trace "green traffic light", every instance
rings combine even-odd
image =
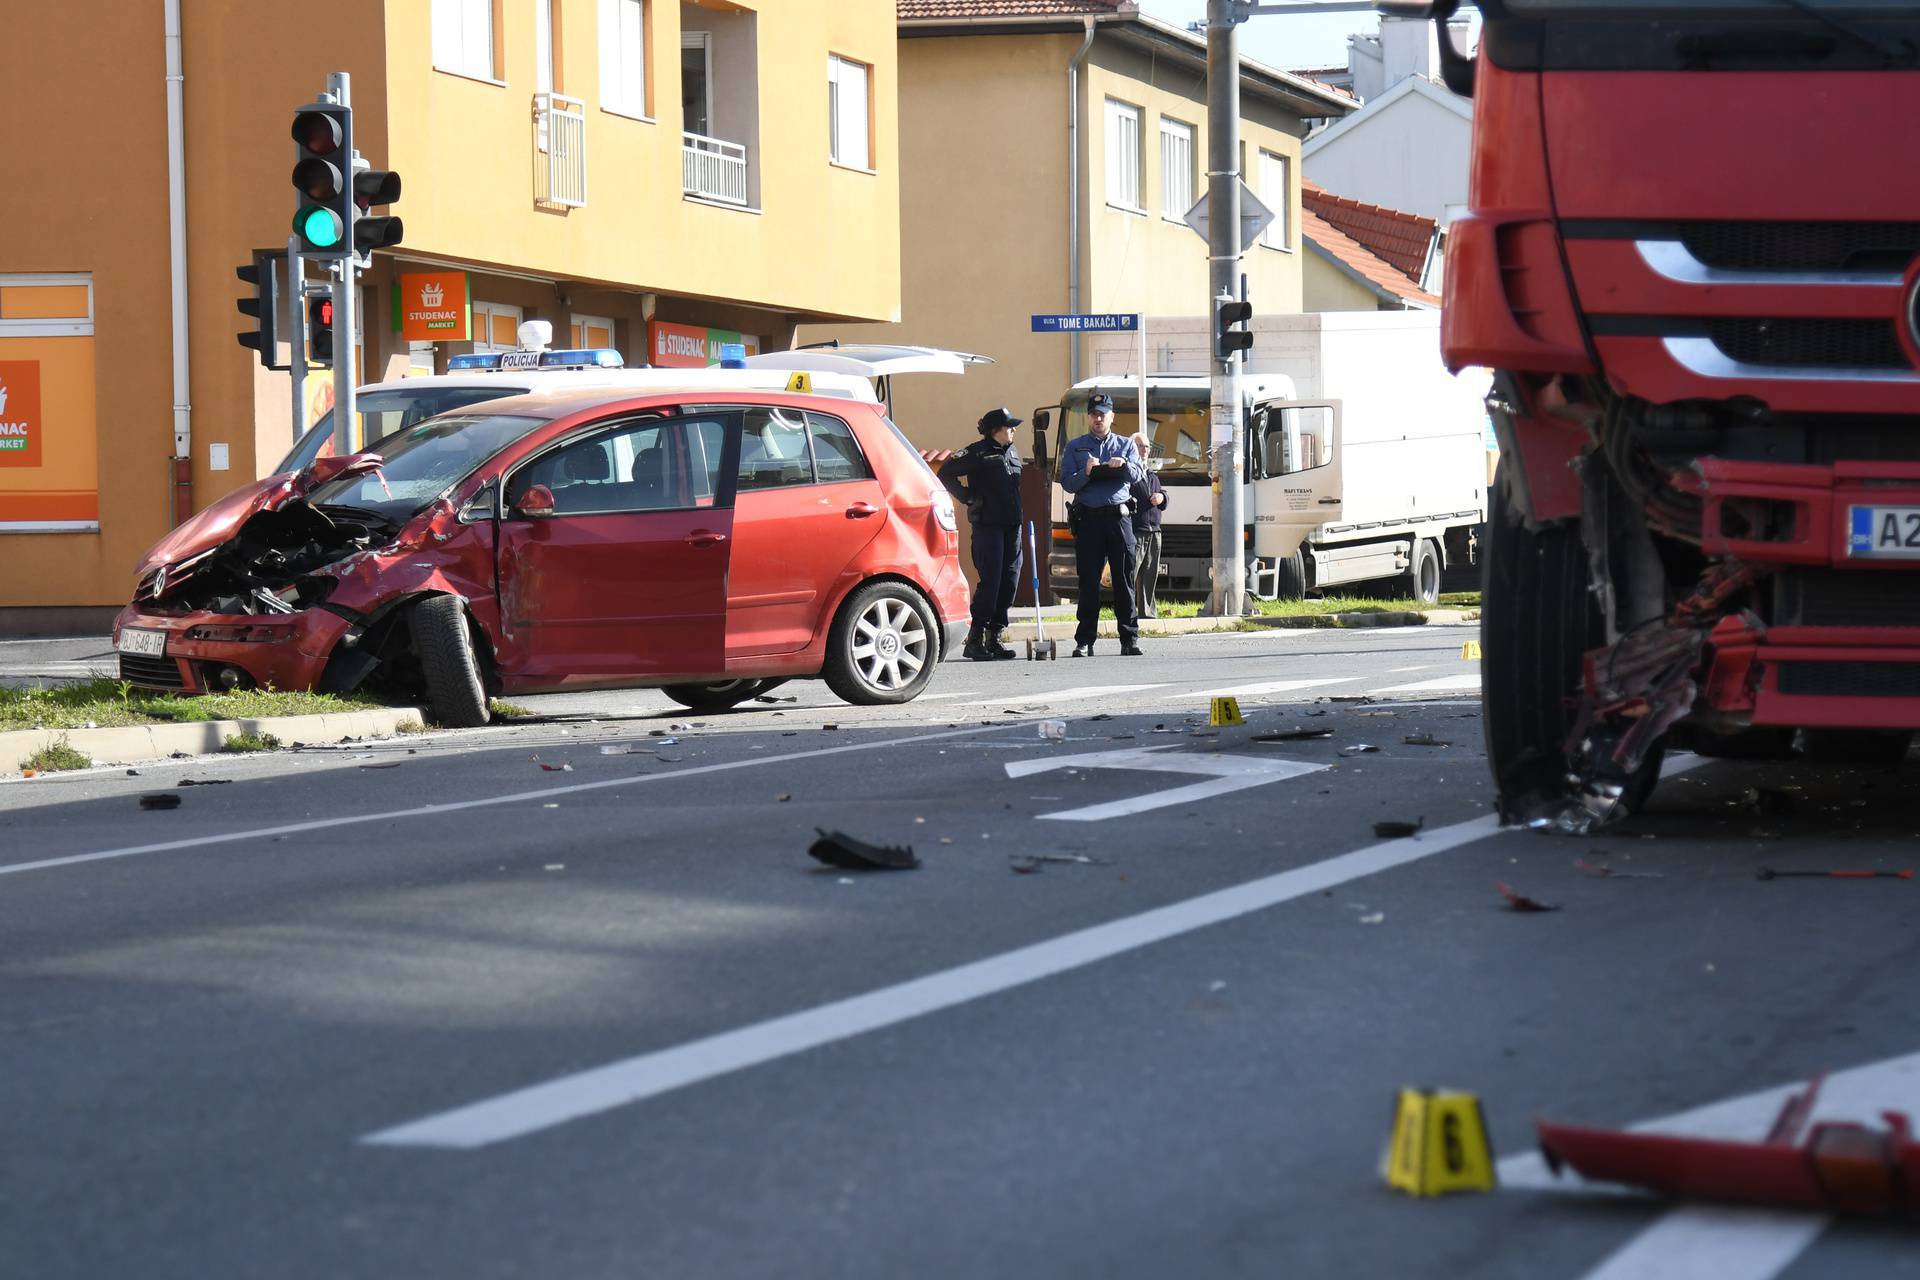
[[[295,220],[295,231],[310,248],[325,250],[339,247],[343,237],[343,226],[339,215],[331,209],[317,207],[302,210]]]

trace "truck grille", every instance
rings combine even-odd
[[[1704,321],[1708,334],[1723,354],[1742,363],[1767,366],[1839,368],[1911,368],[1892,323],[1884,320],[1795,318],[1764,319],[1720,318]]]
[[[1737,271],[1861,271],[1900,272],[1920,251],[1920,222],[1708,222],[1682,224],[1675,230],[1691,255],[1708,266]]]
[[[1805,696],[1920,698],[1920,663],[1882,662],[1824,662],[1791,661],[1779,663],[1778,688],[1782,694]]]
[[[1775,624],[1835,627],[1920,627],[1920,574],[1826,570],[1801,570],[1775,576]]]
[[[1212,526],[1182,526],[1164,525],[1162,529],[1161,554],[1163,558],[1210,558],[1212,554]]]
[[[141,687],[165,689],[180,689],[184,687],[178,661],[171,658],[121,653],[120,658],[120,679]]]

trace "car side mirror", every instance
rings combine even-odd
[[[495,488],[493,482],[489,481],[461,507],[457,517],[458,521],[463,524],[471,524],[491,519],[494,513]]]
[[[514,508],[515,513],[522,518],[538,519],[552,517],[555,513],[555,500],[552,492],[546,485],[536,484],[529,487],[522,495]]]

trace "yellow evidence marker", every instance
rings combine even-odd
[[[792,373],[788,380],[785,388],[788,392],[797,393],[811,393],[813,390],[810,373],[805,371],[797,371]]]
[[[1471,661],[1483,659],[1480,641],[1467,641],[1463,646],[1461,654],[1462,659]]]
[[[1227,697],[1215,697],[1211,699],[1209,724],[1216,727],[1244,725],[1244,721],[1235,697]]]
[[[1398,1096],[1394,1128],[1384,1173],[1389,1186],[1416,1196],[1436,1196],[1459,1191],[1491,1191],[1496,1185],[1493,1157],[1479,1100],[1471,1093],[1402,1089]]]

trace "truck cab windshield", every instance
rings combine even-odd
[[[1209,475],[1207,448],[1210,393],[1204,388],[1190,391],[1149,388],[1147,428],[1153,447],[1147,464],[1167,484],[1206,483]],[[1070,394],[1062,405],[1061,447],[1055,450],[1055,470],[1065,442],[1087,433],[1087,404],[1090,392],[1080,391]],[[1108,392],[1114,403],[1113,433],[1129,438],[1139,432],[1138,393]]]

